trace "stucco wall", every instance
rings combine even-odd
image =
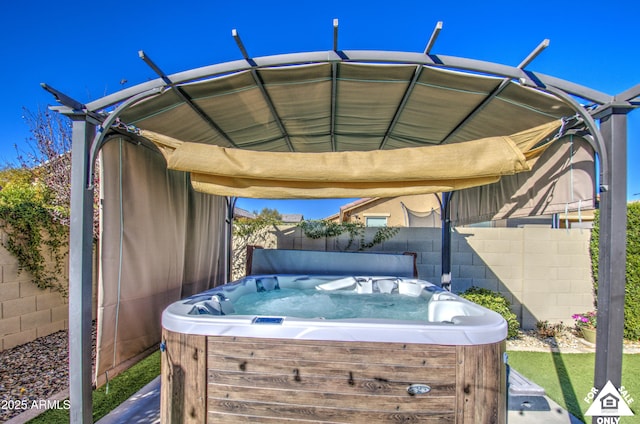
[[[555,229],[535,227],[526,228],[460,228],[453,231],[452,238],[452,270],[453,290],[459,292],[475,285],[504,293],[512,302],[514,311],[518,316],[524,328],[535,328],[537,321],[563,322],[568,325],[573,325],[572,314],[593,309],[593,299],[589,249],[590,230],[581,229]],[[439,229],[423,228],[401,228],[395,237],[372,249],[378,251],[399,252],[410,251],[418,253],[418,268],[420,277],[435,283],[440,283],[441,257],[441,234]],[[278,247],[284,249],[335,250],[336,240],[328,239],[312,240],[304,237],[300,229],[278,232]],[[347,242],[343,239],[337,242],[344,247]]]
[[[404,227],[408,225],[402,203],[408,208],[413,211],[427,213],[434,209],[439,211],[440,207],[438,197],[434,194],[424,194],[420,195],[409,195],[390,198],[362,199],[351,204],[351,206],[342,211],[345,222],[359,222],[365,225],[367,216],[376,216],[387,217],[387,225],[395,227]],[[337,215],[335,221],[338,221]]]

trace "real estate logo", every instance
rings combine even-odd
[[[622,386],[619,391],[615,387],[609,380],[606,385],[599,391],[593,388],[585,398],[585,402],[593,402],[586,412],[585,416],[597,417],[595,421],[599,424],[619,423],[622,416],[632,416],[634,415],[629,406],[633,401],[627,390]]]

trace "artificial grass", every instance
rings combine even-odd
[[[106,385],[99,388],[93,391],[93,420],[94,422],[106,415],[151,381],[160,374],[160,351],[156,351],[110,381],[108,394]],[[69,423],[70,419],[69,411],[64,409],[51,409],[29,421],[29,424],[34,424],[41,423],[45,424],[60,423]]]
[[[595,359],[595,354],[589,353],[566,354],[546,352],[508,351],[508,362],[511,367],[532,381],[544,388],[549,397],[576,417],[585,422],[591,422],[591,418],[583,416],[591,404],[584,400],[593,386]],[[640,401],[640,354],[624,354],[622,365],[622,384],[634,399]],[[629,406],[636,416],[630,417],[624,417],[621,421],[625,423],[640,422],[640,409],[632,402]]]

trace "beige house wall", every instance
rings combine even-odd
[[[40,289],[32,281],[32,277],[27,271],[20,271],[17,259],[0,244],[0,352],[33,340],[68,328],[68,299],[56,291],[49,289]],[[65,269],[63,278],[68,287],[68,269]],[[5,240],[6,234],[0,230],[0,237]],[[95,286],[93,291],[95,299],[96,293]]]
[[[545,320],[554,323],[562,322],[568,325],[573,325],[572,314],[594,309],[589,247],[590,231],[583,229],[555,229],[534,227],[526,228],[460,228],[453,231],[452,238],[452,269],[453,291],[461,292],[472,286],[482,287],[502,293],[512,301],[513,309],[525,329],[535,328],[536,322]],[[411,251],[418,254],[417,264],[420,278],[439,284],[441,268],[441,229],[427,228],[401,228],[395,237],[372,249],[376,251],[399,252]],[[320,239],[314,240],[306,238],[298,228],[291,228],[287,231],[277,231],[279,249],[336,250],[336,245],[346,246],[346,239]],[[368,229],[369,239],[376,229]]]
[[[402,202],[408,208],[414,211],[423,212],[428,212],[433,209],[438,210],[440,209],[438,198],[433,194],[424,194],[420,195],[412,195],[389,198],[379,198],[368,200],[349,208],[344,211],[344,221],[349,222],[360,222],[365,225],[367,216],[374,216],[387,217],[387,225],[393,227],[403,227],[407,226],[405,212],[402,207]]]

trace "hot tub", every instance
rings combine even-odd
[[[389,276],[269,275],[250,276],[171,304],[163,313],[162,421],[168,423],[179,419],[188,422],[340,422],[345,423],[436,422],[498,423],[506,421],[506,378],[503,358],[507,326],[501,316],[420,279]],[[359,313],[351,311],[351,304],[378,305]],[[329,310],[323,314],[317,305],[328,304]],[[277,314],[279,301],[288,313]],[[266,309],[251,311],[246,304]]]

